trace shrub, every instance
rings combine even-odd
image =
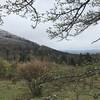
[[[0,58],[0,78],[3,78],[8,76],[9,71],[11,67],[11,64],[5,60]]]
[[[15,65],[13,64],[12,64],[6,60],[5,60],[1,58],[0,59],[0,78],[1,78],[5,79],[3,78],[10,79],[14,77],[15,77],[16,71]]]
[[[28,86],[29,90],[30,89],[32,96],[40,96],[42,92],[41,89],[41,84],[46,82],[46,78],[48,77],[48,70],[49,72],[48,68],[47,64],[48,66],[47,62],[35,60],[36,61],[30,62],[29,62],[21,64],[18,65],[17,72],[19,73],[20,77],[24,79],[24,81],[25,79]]]

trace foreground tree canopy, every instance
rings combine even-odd
[[[58,38],[58,37],[62,39],[68,39],[70,37],[76,36],[83,32],[86,28],[87,29],[90,25],[97,24],[100,19],[100,0],[55,0],[54,8],[53,8],[49,11],[46,12],[46,18],[44,20],[48,21],[52,21],[53,22],[53,26],[49,27],[49,29],[47,29],[47,31],[49,34],[49,35],[51,38],[52,39],[56,37]],[[30,18],[34,23],[35,21],[35,26],[33,23],[32,27],[35,28],[40,21],[41,18],[44,18],[40,16],[44,15],[43,14],[39,14],[35,8],[34,5],[35,0],[7,0],[5,5],[1,5],[0,10],[1,8],[1,13],[4,10],[6,10],[6,13],[9,14],[14,13],[19,15],[23,17],[27,17],[31,16]],[[1,19],[1,23],[3,22]],[[96,40],[97,41],[100,39]]]

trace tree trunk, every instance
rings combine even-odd
[[[30,90],[33,97],[41,96],[42,92],[41,89],[40,84],[37,84],[39,83],[35,80],[31,82],[28,84]]]

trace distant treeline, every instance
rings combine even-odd
[[[31,48],[23,48],[19,47],[15,48],[5,48],[7,47],[0,48],[0,57],[1,57],[9,61],[13,61],[24,62],[31,61],[31,60],[36,58],[37,59],[42,60],[46,60],[54,63],[65,64],[76,66],[77,65],[81,65],[85,63],[86,64],[94,63],[99,61],[100,59],[100,54],[88,54],[90,53],[82,54],[73,54],[61,52],[50,48],[44,46],[38,47],[39,46],[35,46]]]

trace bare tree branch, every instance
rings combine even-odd
[[[47,21],[51,21],[53,22],[53,26],[49,27],[47,30],[47,31],[49,34],[49,36],[51,39],[56,38],[60,38],[62,40],[64,39],[69,40],[69,37],[74,37],[80,34],[90,26],[94,24],[97,24],[100,19],[100,0],[55,0],[55,7],[49,11],[47,11]],[[26,18],[31,18],[29,19],[33,22],[32,27],[33,28],[35,28],[37,26],[41,19],[40,17],[41,17],[37,11],[34,5],[35,0],[17,0],[13,1],[11,0],[7,0],[5,5],[0,5],[0,12],[3,12],[3,10],[6,10],[6,14],[8,14],[8,15],[12,13],[19,15]],[[0,24],[4,23],[3,22],[2,17],[6,15],[1,14],[0,17]]]
[[[99,37],[98,39],[92,42],[91,44],[93,44],[99,41],[100,39]]]
[[[49,27],[49,29],[47,29],[47,33],[48,32],[51,39],[55,38],[59,38],[58,37],[62,39],[68,39],[68,37],[72,37],[76,36],[80,34],[90,26],[94,24],[98,24],[97,23],[100,19],[100,10],[99,12],[100,6],[100,1],[96,0],[86,0],[82,1],[78,0],[66,0],[68,1],[57,0],[55,6],[55,8],[53,9],[50,10],[52,11],[47,12],[47,21],[53,21],[53,23],[54,23],[52,27]]]
[[[35,28],[39,22],[40,21],[40,17],[37,11],[34,6],[34,2],[36,1],[32,0],[17,0],[13,1],[11,0],[7,0],[6,3],[7,4],[2,5],[1,8],[6,11],[6,12],[8,15],[13,13],[18,15],[22,17],[29,18],[30,16],[30,19],[33,23],[32,27]]]

